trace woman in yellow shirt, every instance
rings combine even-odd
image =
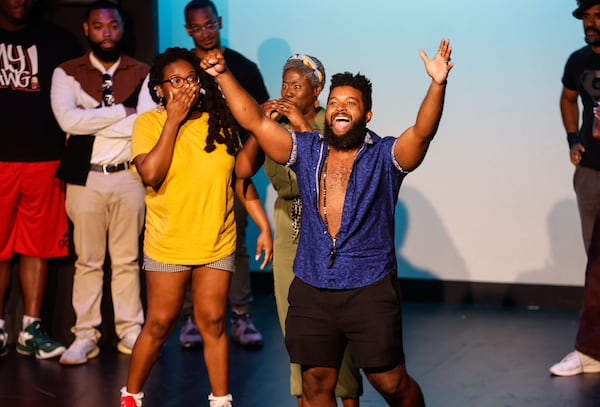
[[[134,126],[132,145],[133,163],[147,186],[146,199],[147,210],[144,243],[144,265],[147,287],[148,311],[146,323],[133,349],[126,387],[122,389],[122,406],[141,406],[142,388],[159,353],[161,347],[176,325],[188,282],[191,278],[194,301],[194,315],[204,341],[204,356],[212,392],[209,397],[211,407],[231,406],[231,396],[228,389],[229,351],[225,328],[226,307],[236,244],[236,232],[233,208],[233,185],[261,230],[258,246],[266,248],[266,260],[270,260],[272,243],[267,219],[253,186],[248,190],[242,186],[243,180],[234,180],[235,155],[239,147],[236,125],[214,80],[199,68],[199,61],[194,53],[182,48],[170,48],[156,58],[150,72],[150,87],[152,95],[159,104],[157,109],[139,116]]]

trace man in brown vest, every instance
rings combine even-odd
[[[68,134],[67,151],[56,174],[67,182],[66,210],[74,226],[73,239],[76,255],[72,302],[76,317],[72,330],[76,339],[61,357],[60,363],[70,365],[83,364],[100,353],[97,344],[101,334],[98,328],[102,320],[100,307],[101,303],[105,254],[108,248],[112,267],[111,283],[115,328],[119,340],[117,348],[122,354],[130,354],[144,321],[140,295],[139,266],[139,238],[144,220],[144,188],[138,174],[129,169],[131,135],[133,123],[138,113],[152,108],[149,92],[143,84],[149,69],[147,65],[124,54],[121,47],[124,32],[122,14],[118,6],[106,0],[99,0],[88,6],[83,24],[84,32],[90,47],[84,55],[60,65],[55,71],[52,79],[51,102],[53,111],[60,126]]]

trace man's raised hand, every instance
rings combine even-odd
[[[201,60],[200,67],[206,71],[210,76],[216,77],[223,73],[227,70],[226,64],[223,56],[220,50],[216,49],[208,51],[207,55]]]
[[[427,73],[436,83],[441,84],[447,83],[446,82],[449,72],[455,64],[451,60],[451,56],[452,50],[449,39],[441,39],[438,51],[432,59],[429,59],[424,50],[419,51],[419,54],[425,65]]]

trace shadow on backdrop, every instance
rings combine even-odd
[[[578,276],[579,285],[583,285],[586,264],[587,260],[582,239],[577,205],[575,199],[563,199],[553,206],[549,213],[547,221],[547,228],[549,243],[549,253],[544,265],[538,269],[526,270],[520,273],[517,282],[525,283],[551,281],[568,285],[573,285],[573,273]],[[574,269],[573,264],[580,264]]]
[[[258,52],[258,64],[267,88],[270,98],[279,98],[280,94],[282,77],[282,69],[285,62],[292,53],[288,43],[281,38],[274,37],[264,41],[259,45]],[[293,51],[297,53],[302,51]]]
[[[458,280],[462,282],[468,281],[468,272],[465,263],[447,231],[435,209],[425,197],[416,188],[404,184],[400,191],[400,197],[396,206],[395,229],[395,243],[398,266],[398,277],[402,280],[404,299],[433,302],[444,302],[457,295],[449,292],[448,283],[440,279],[440,275],[451,273]],[[469,301],[470,288],[459,294],[463,298],[458,302]],[[418,265],[419,261],[428,264],[430,268],[425,268]],[[405,254],[410,256],[410,261]]]

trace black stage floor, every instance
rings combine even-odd
[[[551,377],[547,368],[572,349],[577,321],[577,310],[536,310],[470,305],[453,305],[409,302],[404,305],[405,350],[407,355],[407,368],[421,385],[428,407],[566,407],[600,407],[600,373],[565,378]],[[103,348],[100,357],[80,367],[62,367],[56,360],[42,361],[17,355],[13,346],[9,355],[0,359],[0,407],[115,407],[119,405],[119,389],[125,382],[129,359],[112,349]],[[264,335],[265,347],[259,350],[248,350],[233,346],[231,354],[231,389],[236,407],[277,406],[295,406],[295,400],[289,394],[287,355],[277,321],[274,300],[270,294],[255,295],[253,319]],[[145,387],[144,407],[207,406],[208,384],[201,350],[183,350],[178,346],[178,329],[165,345],[162,354]],[[366,382],[365,393],[361,400],[361,406],[385,406],[384,401]]]

